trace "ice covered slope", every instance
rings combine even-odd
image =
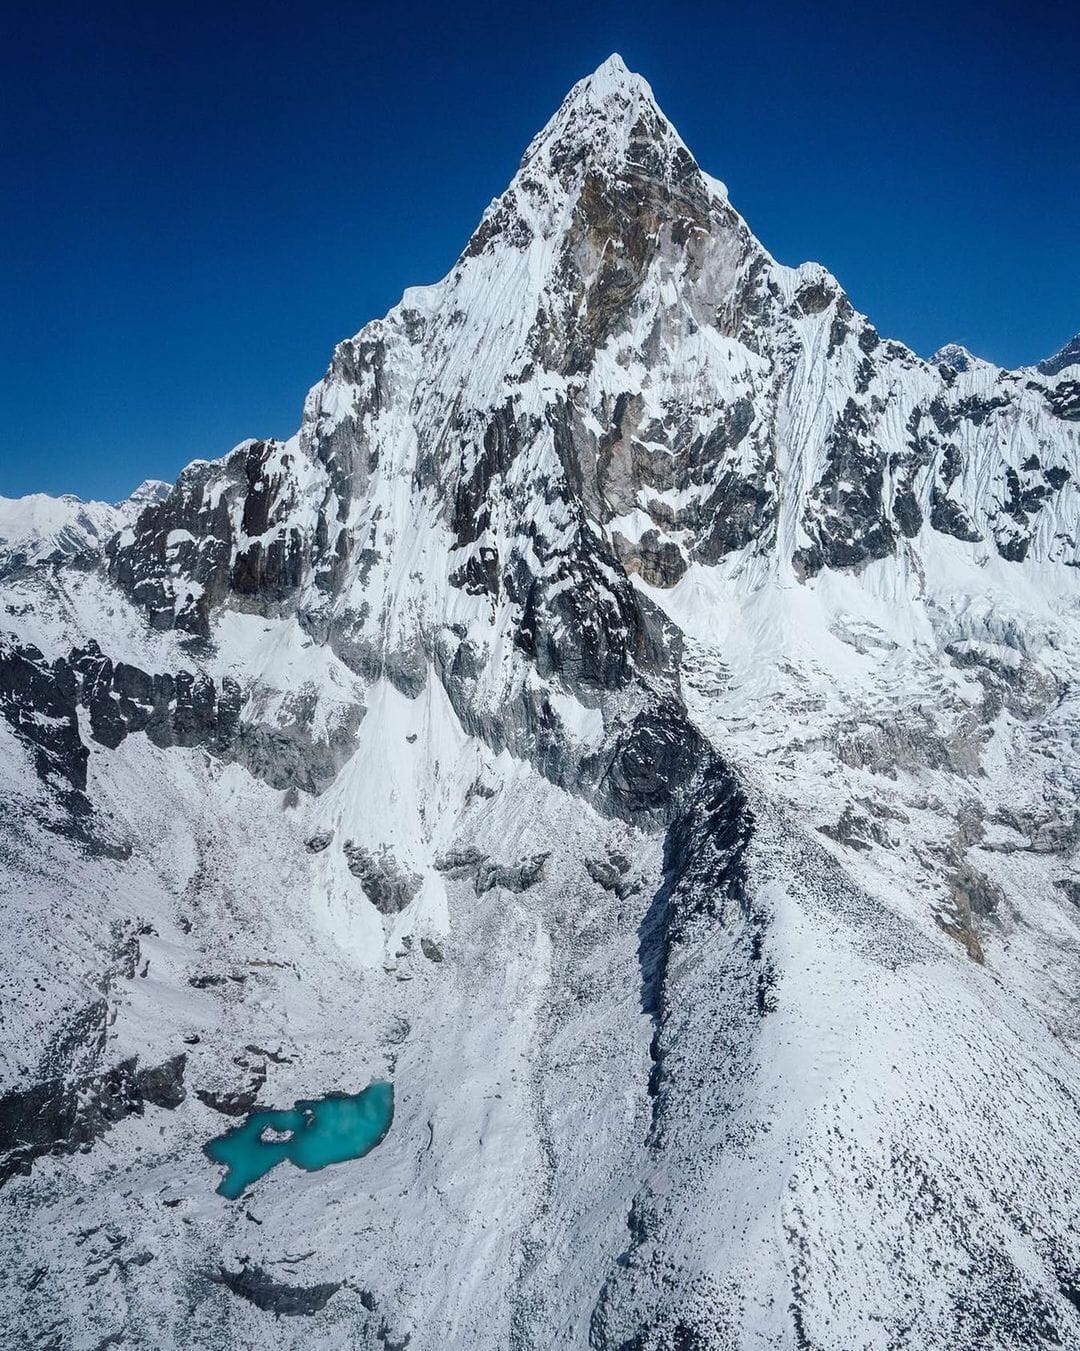
[[[878,334],[819,265],[774,261],[660,112],[646,83],[614,57],[570,92],[448,274],[339,346],[288,442],[248,441],[217,462],[198,461],[77,566],[20,566],[3,580],[0,676],[5,1025],[0,1130],[5,1282],[0,1320],[7,1342],[94,1348],[122,1339],[157,1347],[673,1348],[1009,1348],[1069,1345],[1080,1337],[1078,985],[1080,727],[1073,675],[1080,657],[1080,388],[1075,365],[1011,372],[945,352],[929,363]],[[201,1144],[253,1104],[282,1105],[384,1076],[395,1080],[396,1120],[384,1144],[357,1164],[299,1176],[279,1168],[238,1204],[219,1198]]]

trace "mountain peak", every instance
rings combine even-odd
[[[527,148],[521,167],[545,162],[558,173],[571,165],[587,162],[614,168],[623,161],[633,140],[646,140],[667,156],[676,151],[690,158],[687,148],[656,102],[651,86],[643,77],[629,70],[617,52],[606,59],[593,73],[575,83],[552,118]]]
[[[623,90],[633,90],[653,100],[652,90],[647,81],[640,75],[629,70],[619,53],[612,53],[593,73],[582,80],[574,87],[575,90],[586,88],[598,94]]]
[[[629,117],[632,121],[644,110],[650,110],[664,126],[670,127],[658,106],[652,88],[643,76],[630,71],[617,53],[613,53],[591,74],[578,81],[569,91],[553,121],[557,122],[565,116],[581,111],[609,122],[625,122]]]
[[[937,366],[946,366],[959,373],[965,373],[977,367],[989,364],[961,344],[953,342],[946,344],[938,349],[929,360],[931,364]]]
[[[1055,354],[1039,363],[1037,368],[1041,374],[1050,376],[1055,375],[1070,366],[1080,365],[1080,333],[1078,333]]]
[[[594,76],[611,73],[616,76],[627,76],[632,75],[620,54],[614,51],[596,69]]]
[[[166,499],[171,491],[172,485],[164,481],[155,479],[146,479],[140,483],[127,499],[116,505],[122,508],[131,504],[142,505],[158,503]]]
[[[463,253],[464,259],[484,253],[496,239],[520,249],[536,238],[550,239],[568,229],[573,215],[592,216],[599,240],[606,241],[611,234],[638,231],[642,207],[641,188],[648,183],[657,225],[661,219],[692,219],[702,224],[714,199],[726,199],[725,185],[704,175],[680,136],[658,106],[646,79],[628,70],[620,55],[612,54],[590,75],[578,81],[525,151],[514,179],[502,195],[492,201]]]

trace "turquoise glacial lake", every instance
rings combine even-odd
[[[244,1123],[209,1141],[203,1148],[210,1159],[226,1166],[226,1172],[216,1191],[229,1199],[236,1199],[252,1184],[284,1160],[310,1171],[361,1157],[382,1143],[391,1125],[394,1108],[394,1092],[391,1082],[375,1081],[357,1095],[331,1095],[319,1100],[298,1100],[292,1109],[259,1111],[249,1114]]]

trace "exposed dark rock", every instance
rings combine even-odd
[[[722,761],[703,749],[703,765],[683,784],[682,809],[668,830],[665,842],[664,882],[651,903],[639,931],[639,957],[642,979],[642,1009],[655,1017],[659,1034],[664,1018],[664,983],[673,948],[682,943],[689,922],[698,915],[718,920],[745,901],[746,874],[744,856],[754,832],[754,817],[738,784]],[[659,1041],[654,1041],[653,1093],[659,1090],[661,1072]]]
[[[715,563],[721,558],[756,541],[768,542],[776,519],[775,464],[771,457],[762,458],[751,475],[745,476],[733,470],[725,470],[718,475],[715,488],[704,505],[703,514],[711,513],[711,524],[695,546],[694,555],[705,563]]]
[[[420,941],[420,947],[424,956],[431,961],[437,963],[441,963],[444,959],[443,951],[440,945],[432,939],[426,936],[421,936]]]
[[[97,1065],[106,1046],[109,1021],[109,1001],[101,997],[81,1007],[50,1037],[45,1053],[39,1065],[38,1079],[50,1079],[55,1077],[82,1078]]]
[[[764,950],[764,926],[747,913],[745,854],[754,833],[754,818],[738,785],[722,761],[707,751],[686,788],[665,840],[663,883],[653,899],[638,932],[642,1009],[653,1018],[650,1142],[656,1143],[663,1135],[668,1111],[679,1111],[679,1084],[669,1078],[666,1039],[670,1007],[669,972],[676,967],[679,950],[702,924],[722,932],[740,917],[747,922],[751,947],[742,978],[750,1005],[746,1014],[755,1020],[770,1010],[774,1002],[772,965]],[[635,1196],[628,1221],[629,1247],[615,1265],[593,1308],[589,1343],[599,1351],[721,1346],[720,1327],[708,1332],[664,1305],[663,1288],[670,1278],[662,1269],[656,1273],[652,1287],[629,1324],[619,1297],[624,1272],[655,1239],[656,1218],[647,1189]]]
[[[280,790],[295,788],[317,796],[331,783],[355,747],[356,734],[366,710],[359,704],[337,705],[332,718],[326,720],[328,731],[316,733],[313,727],[319,702],[315,690],[295,694],[282,710],[282,720],[271,724],[252,721],[240,725],[229,755],[257,778]]]
[[[435,867],[453,878],[471,878],[477,895],[482,895],[497,887],[516,892],[524,891],[536,883],[543,874],[548,852],[541,853],[513,864],[497,863],[473,847],[449,852],[436,860]]]
[[[1032,852],[1046,854],[1069,854],[1080,842],[1080,811],[1063,812],[1044,817],[1018,816],[1002,812],[1005,821],[1029,836],[1028,847]]]
[[[501,864],[485,859],[478,865],[474,881],[476,894],[480,896],[497,887],[519,893],[533,886],[542,877],[549,852],[542,852],[514,864]]]
[[[842,346],[847,339],[851,331],[847,322],[837,314],[833,319],[830,328],[827,358],[831,359]]]
[[[1000,887],[961,855],[961,851],[983,840],[984,830],[981,817],[965,819],[963,812],[958,819],[958,831],[954,842],[938,851],[949,868],[944,878],[949,892],[949,903],[933,917],[941,930],[965,948],[969,957],[981,965],[985,959],[980,933],[983,920],[993,917],[1004,903],[1005,897]]]
[[[893,778],[901,771],[917,772],[927,768],[944,770],[962,776],[980,774],[980,750],[988,732],[974,721],[963,721],[949,733],[943,732],[924,709],[900,711],[891,719],[868,718],[841,725],[835,735],[835,752],[843,764]]]
[[[516,417],[512,403],[508,401],[503,407],[495,411],[483,432],[480,446],[466,443],[462,451],[463,471],[457,482],[450,514],[450,525],[460,546],[472,545],[490,527],[491,519],[488,497],[494,482],[505,474],[516,457],[531,428],[527,420]],[[463,468],[467,461],[470,465],[466,473]]]
[[[1046,376],[1055,376],[1070,366],[1080,366],[1080,335],[1079,333],[1054,355],[1039,363],[1037,368],[1040,373]]]
[[[474,233],[463,254],[467,258],[478,256],[492,248],[495,240],[500,240],[515,248],[524,250],[532,239],[532,232],[527,224],[513,208],[511,203],[505,200],[488,214]]]
[[[43,780],[56,786],[61,779],[76,791],[64,793],[62,800],[74,818],[88,815],[91,807],[84,795],[90,753],[79,733],[78,708],[87,708],[92,739],[113,750],[130,734],[142,731],[159,747],[201,745],[217,755],[229,756],[235,743],[243,697],[238,683],[226,675],[219,690],[205,673],[182,670],[176,674],[149,674],[125,663],[113,663],[93,641],[50,663],[38,649],[0,639],[0,712],[34,752],[36,770]]]
[[[923,521],[922,513],[914,493],[909,488],[895,492],[893,503],[893,515],[902,534],[907,538],[914,538],[921,528]]]
[[[88,708],[93,739],[113,749],[128,735],[142,730],[158,747],[204,745],[217,754],[227,754],[235,739],[243,697],[238,683],[230,676],[223,677],[220,691],[204,672],[182,670],[174,674],[149,674],[131,665],[111,662],[92,640],[85,648],[72,651],[71,664],[81,674],[80,702]]]
[[[970,911],[958,909],[951,914],[935,914],[935,921],[941,930],[965,949],[971,960],[980,965],[986,963],[983,947],[973,926]]]
[[[155,1067],[138,1070],[136,1058],[125,1061],[108,1071],[69,1083],[61,1079],[45,1080],[21,1091],[12,1091],[0,1098],[0,1187],[17,1173],[29,1173],[34,1160],[46,1154],[68,1154],[87,1150],[113,1125],[131,1115],[143,1115],[147,1103],[172,1111],[186,1098],[184,1083],[186,1056],[181,1054]]]
[[[663,539],[655,529],[649,529],[635,542],[629,541],[617,532],[612,533],[613,544],[623,566],[628,573],[638,573],[649,585],[666,588],[675,585],[687,570],[687,563],[679,547],[674,541]]]
[[[857,368],[855,380],[855,393],[862,395],[868,391],[878,372],[876,365],[870,357],[864,357]]]
[[[609,801],[617,814],[632,819],[642,815],[666,819],[687,783],[691,781],[705,751],[704,740],[679,706],[671,702],[662,702],[642,711],[616,743],[600,780],[600,795]]]
[[[813,575],[822,566],[846,568],[889,555],[895,547],[895,536],[883,502],[884,464],[880,453],[872,444],[870,428],[863,407],[850,398],[836,422],[826,445],[827,466],[821,478],[812,490],[802,525],[815,545],[815,550],[802,550],[802,563],[807,575]]]
[[[292,1064],[292,1058],[285,1055],[279,1050],[275,1051],[263,1048],[253,1044],[247,1044],[244,1049],[252,1054],[275,1064]]]
[[[422,877],[402,867],[387,848],[371,851],[348,840],[343,847],[350,872],[359,879],[369,900],[384,916],[401,912],[421,889]]]
[[[966,542],[976,543],[981,541],[983,537],[975,528],[964,509],[956,500],[948,496],[935,482],[931,491],[931,509],[930,524],[936,530]]]
[[[830,824],[819,827],[821,832],[846,847],[864,851],[868,850],[875,844],[886,848],[891,847],[892,840],[888,832],[882,825],[868,817],[857,812],[852,805],[848,803],[835,826]]]
[[[955,870],[949,880],[954,903],[962,912],[986,917],[995,914],[1004,902],[1004,894],[1000,886],[969,863],[963,861]]]
[[[816,315],[826,309],[835,297],[835,290],[821,281],[803,285],[796,294],[795,302],[801,312],[805,315]]]
[[[330,1299],[342,1286],[342,1282],[330,1282],[307,1286],[296,1286],[277,1281],[260,1266],[243,1266],[234,1273],[222,1266],[217,1274],[209,1276],[212,1281],[224,1285],[235,1294],[263,1310],[281,1316],[301,1316],[312,1315],[324,1309]]]
[[[619,851],[609,851],[605,858],[585,858],[584,863],[585,869],[590,878],[607,891],[613,893],[620,899],[625,899],[640,889],[640,880],[630,875],[630,861]]]
[[[14,635],[2,635],[0,639],[0,713],[32,751],[37,775],[46,782],[62,783],[80,795],[86,788],[89,752],[80,736],[77,712],[77,672],[62,658],[50,664],[39,649],[31,644],[21,644]]]
[[[411,1343],[411,1333],[404,1333],[400,1337],[392,1333],[388,1324],[382,1320],[376,1334],[377,1340],[381,1343],[384,1351],[407,1351]]]
[[[1080,909],[1080,879],[1072,879],[1066,878],[1055,880],[1055,886],[1061,890],[1072,903]]]
[[[565,243],[565,266],[567,286],[584,292],[584,310],[570,334],[564,371],[571,373],[587,370],[597,349],[625,326],[628,309],[670,232],[677,230],[685,241],[691,228],[706,228],[709,205],[704,182],[691,156],[678,146],[669,162],[661,163],[661,139],[651,111],[646,111],[631,130],[631,143],[626,163],[619,175],[615,176],[587,169]]]
[[[1005,470],[1005,483],[1009,493],[1001,509],[1022,525],[1027,525],[1030,514],[1035,514],[1040,510],[1050,488],[1044,483],[1024,483],[1014,468],[1007,466]]]
[[[248,1082],[244,1088],[220,1093],[205,1089],[196,1089],[195,1093],[197,1098],[213,1110],[230,1117],[245,1116],[257,1107],[259,1093],[266,1083],[267,1074],[265,1061],[260,1061],[253,1067],[241,1056],[236,1062],[241,1067],[249,1070]]]
[[[199,461],[184,469],[166,500],[146,506],[131,528],[110,540],[105,551],[109,573],[145,614],[152,629],[175,629],[207,637],[211,610],[228,592],[233,542],[230,497],[240,494],[245,453],[242,449],[222,466]]]
[[[315,833],[305,841],[305,849],[312,854],[323,852],[333,840],[334,832],[332,828]]]
[[[530,657],[542,677],[560,676],[572,687],[619,689],[633,681],[638,669],[657,670],[664,663],[664,628],[656,624],[617,560],[591,525],[582,520],[569,547],[561,544],[556,550],[534,530],[531,541],[533,553],[548,569],[542,578],[535,577],[522,556],[517,557],[505,577],[511,600],[520,607],[515,636],[516,646]]]
[[[943,434],[950,435],[958,430],[965,421],[977,427],[982,426],[993,414],[1009,407],[1011,400],[1007,393],[985,397],[973,394],[957,400],[941,394],[930,402],[928,411],[935,424]]]
[[[967,349],[957,343],[950,343],[938,350],[930,360],[934,364],[954,375],[968,372],[974,368],[976,360]]]
[[[1080,380],[1060,382],[1054,390],[1043,391],[1049,408],[1053,415],[1067,421],[1080,421]]]
[[[487,856],[474,847],[469,847],[450,851],[434,860],[436,869],[452,876],[464,876],[474,874],[480,864],[487,861]]]
[[[499,557],[496,549],[485,546],[481,546],[470,554],[464,564],[450,575],[449,580],[450,584],[474,595],[487,594],[497,598],[499,591]]]
[[[185,1098],[184,1073],[186,1065],[186,1054],[180,1054],[156,1067],[149,1067],[139,1072],[136,1081],[138,1089],[145,1101],[170,1110],[178,1107]]]
[[[258,1096],[256,1092],[243,1091],[234,1093],[219,1094],[209,1090],[197,1089],[195,1093],[197,1098],[212,1110],[230,1117],[245,1116],[256,1108]]]
[[[1006,708],[1016,717],[1024,720],[1043,716],[1057,703],[1063,691],[1057,678],[1023,654],[1017,659],[1017,653],[997,651],[981,644],[972,643],[967,645],[949,644],[945,649],[950,661],[957,667],[973,672],[991,698],[987,708],[988,715],[994,715],[1002,708]]]

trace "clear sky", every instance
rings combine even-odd
[[[433,282],[449,269],[488,202],[509,182],[522,151],[574,82],[615,50],[645,77],[704,169],[727,182],[734,203],[769,249],[787,264],[814,258],[828,266],[881,330],[926,354],[952,339],[1005,366],[1033,363],[1080,330],[1080,6],[1074,2],[816,3],[547,0],[535,6],[469,3],[141,3],[6,4],[0,24],[0,495],[43,490],[117,499],[146,477],[171,478],[192,457],[216,458],[245,436],[291,435],[307,388],[322,375],[334,344],[389,308],[407,285]]]

